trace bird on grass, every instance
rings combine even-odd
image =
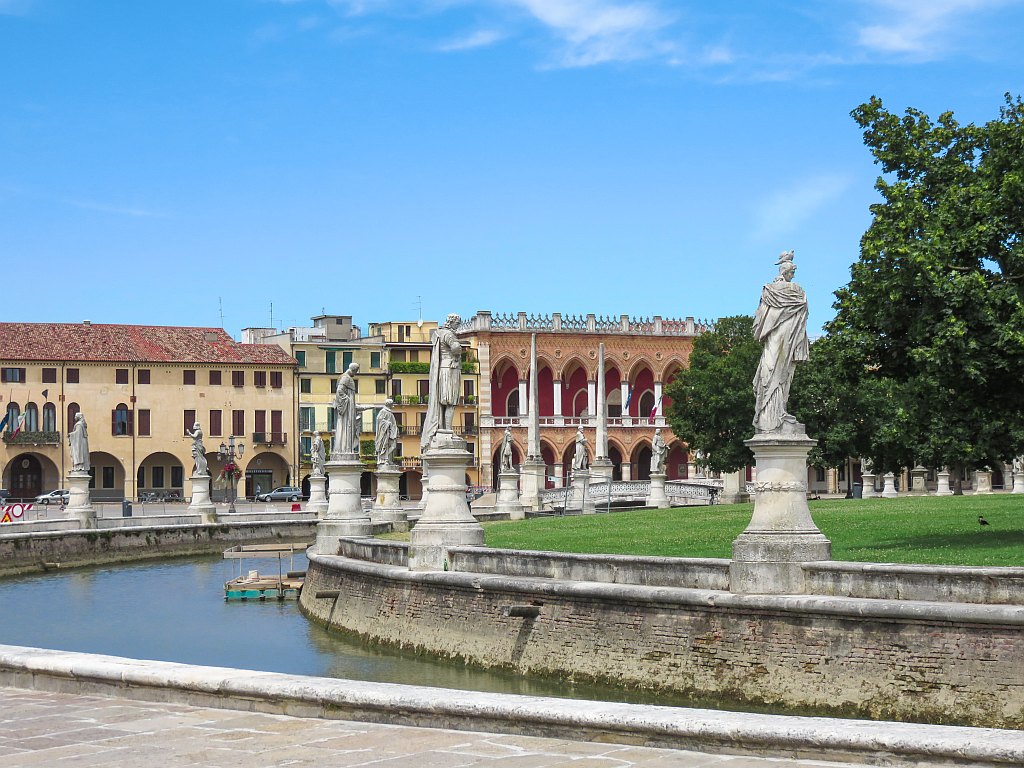
[[[984,526],[989,526],[990,524],[983,516],[979,515],[978,517],[978,521],[979,525]]]

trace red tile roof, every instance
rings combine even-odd
[[[297,361],[276,345],[238,343],[222,328],[63,323],[0,323],[0,360],[19,361],[46,361],[186,363],[297,365]]]

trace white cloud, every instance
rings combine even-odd
[[[794,181],[771,192],[755,206],[753,237],[758,240],[770,240],[791,234],[828,204],[842,195],[851,184],[851,178],[840,174],[819,174]]]
[[[882,21],[860,27],[858,31],[858,43],[864,47],[885,53],[906,55],[926,59],[938,56],[948,45],[948,37],[956,32],[968,14],[986,11],[1006,4],[1007,0],[873,0],[873,4],[879,11]]]
[[[70,199],[65,201],[71,205],[82,209],[140,218],[167,218],[167,214],[140,208],[112,205],[83,200]]]
[[[438,50],[445,52],[449,52],[467,50],[489,46],[503,39],[505,35],[495,30],[478,30],[462,37],[460,37],[438,46]]]

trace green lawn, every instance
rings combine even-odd
[[[1024,495],[999,494],[990,496],[933,497],[857,500],[827,500],[810,502],[811,515],[824,534],[831,540],[835,560],[962,565],[1024,566]],[[524,521],[485,523],[486,544],[490,547],[587,553],[611,553],[689,557],[731,557],[731,541],[749,524],[752,504],[683,507],[665,510],[637,510],[585,516],[532,518]],[[977,519],[982,514],[991,525],[980,526]]]

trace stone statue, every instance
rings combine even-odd
[[[203,434],[199,422],[195,422],[191,432],[186,429],[186,435],[193,439],[192,450],[192,455],[195,463],[194,476],[201,476],[209,474],[205,447],[203,443]]]
[[[461,396],[461,376],[462,346],[457,337],[455,332],[461,322],[460,315],[450,313],[443,326],[439,328],[433,341],[430,362],[428,407],[421,437],[421,450],[425,452],[434,436],[440,430],[451,430],[454,422],[455,412]]]
[[[512,433],[510,428],[506,428],[503,439],[500,456],[500,472],[509,472],[513,471],[513,442]]]
[[[575,451],[572,463],[572,467],[574,471],[586,471],[589,467],[589,459],[586,439],[581,425],[578,429],[575,439]]]
[[[87,424],[83,414],[80,412],[75,415],[75,424],[68,436],[71,456],[72,471],[81,471],[88,472],[90,468],[90,456],[88,439]]]
[[[394,465],[394,455],[396,450],[399,431],[396,419],[392,408],[394,401],[389,397],[385,402],[383,407],[378,414],[377,419],[375,438],[375,447],[378,467]]]
[[[1012,470],[1015,476],[1024,473],[1024,457],[1018,456],[1014,458],[1012,464]]]
[[[318,431],[313,440],[311,451],[311,462],[313,466],[313,476],[317,477],[321,477],[325,476],[325,464],[326,458],[324,444],[321,436]]]
[[[667,454],[667,445],[661,434],[661,428],[656,428],[654,434],[652,441],[652,452],[650,470],[652,474],[664,474],[665,470],[665,462]]]
[[[798,423],[786,410],[796,362],[808,360],[809,344],[806,329],[809,308],[803,289],[792,281],[796,268],[793,262],[793,250],[781,254],[778,263],[780,273],[773,282],[763,287],[760,303],[754,318],[753,335],[762,345],[762,355],[753,381],[755,396],[755,411],[753,423],[756,434],[779,433],[787,425],[795,431]]]
[[[359,369],[359,365],[353,361],[338,380],[335,398],[336,424],[331,455],[332,459],[338,459],[344,454],[358,454],[361,423],[358,418],[359,414],[372,406],[360,406],[356,404],[355,399],[357,389],[355,375]]]

